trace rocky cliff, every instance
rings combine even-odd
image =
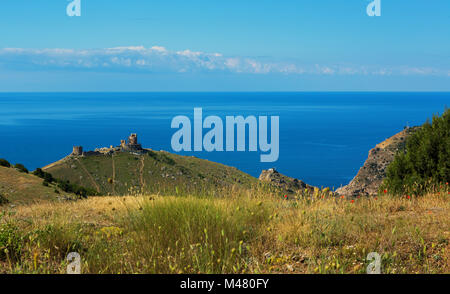
[[[339,195],[352,196],[377,195],[378,189],[386,175],[386,170],[388,166],[393,160],[398,151],[405,148],[406,139],[414,132],[418,129],[416,128],[406,128],[401,132],[389,138],[377,145],[369,151],[369,154],[367,159],[357,174],[349,184],[336,190]]]
[[[314,187],[307,184],[300,180],[283,175],[273,168],[267,170],[263,170],[259,178],[260,181],[268,183],[285,191],[288,193],[295,193],[300,190],[300,191],[304,191],[306,188],[310,191],[314,191]]]

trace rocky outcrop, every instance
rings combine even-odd
[[[300,180],[283,175],[273,168],[267,170],[263,170],[259,178],[260,181],[268,183],[281,189],[289,193],[295,193],[298,191],[304,191],[306,188],[310,191],[314,191],[314,187],[307,184]]]
[[[389,165],[394,159],[396,153],[400,150],[405,148],[406,139],[417,130],[417,127],[413,128],[406,128],[401,132],[391,137],[379,144],[369,151],[369,154],[367,159],[357,174],[349,184],[336,190],[336,193],[347,196],[361,196],[376,195],[379,187],[386,176],[386,170]]]

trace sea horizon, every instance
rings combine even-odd
[[[0,156],[33,169],[47,165],[71,153],[72,146],[81,145],[87,150],[118,144],[131,133],[137,133],[144,147],[207,159],[235,167],[255,177],[264,169],[275,168],[287,175],[317,186],[339,187],[348,183],[355,175],[364,162],[370,149],[385,139],[399,132],[406,126],[420,125],[434,114],[443,112],[450,99],[449,92],[238,92],[78,92],[0,93],[0,136],[10,143],[0,147]],[[280,115],[280,159],[273,163],[260,163],[258,152],[175,152],[171,150],[170,139],[175,130],[170,128],[171,119],[178,115],[192,116],[194,107],[202,107],[206,115],[216,115],[222,117],[229,115]]]

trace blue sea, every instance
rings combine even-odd
[[[193,122],[193,107],[203,107],[203,117],[210,115],[222,117],[229,115],[280,116],[280,159],[273,163],[260,163],[260,152],[184,152],[180,154],[195,156],[235,167],[257,177],[263,169],[274,167],[282,173],[317,186],[339,187],[348,183],[355,175],[367,157],[368,151],[378,143],[402,130],[406,126],[420,125],[434,114],[441,113],[450,103],[450,93],[286,93],[0,93],[0,158],[5,158],[11,162],[24,164],[30,169],[44,166],[70,154],[74,145],[82,145],[86,151],[100,147],[117,145],[131,133],[137,133],[144,147],[172,152],[170,139],[176,130],[171,128],[172,118],[178,115],[189,116]]]

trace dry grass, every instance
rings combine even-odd
[[[287,205],[296,207],[287,209],[277,209],[278,216],[264,236],[264,245],[256,255],[272,256],[265,261],[269,266],[265,268],[265,272],[283,272],[287,271],[313,273],[364,273],[367,264],[366,257],[369,252],[377,252],[382,255],[383,273],[449,273],[449,267],[450,207],[448,195],[429,195],[424,197],[415,199],[384,197],[351,200],[330,198],[313,201],[301,200]]]
[[[248,195],[223,199],[184,197],[133,196],[125,197],[99,197],[75,202],[55,203],[45,203],[19,207],[6,211],[0,221],[0,248],[3,234],[15,242],[0,249],[0,272],[17,273],[64,273],[66,269],[65,255],[73,250],[79,252],[83,260],[82,269],[84,273],[327,273],[364,273],[368,263],[366,259],[368,252],[378,252],[382,257],[382,273],[449,273],[450,204],[448,192],[411,199],[386,196],[351,200],[331,197],[300,198],[296,200],[286,200],[255,192]]]

